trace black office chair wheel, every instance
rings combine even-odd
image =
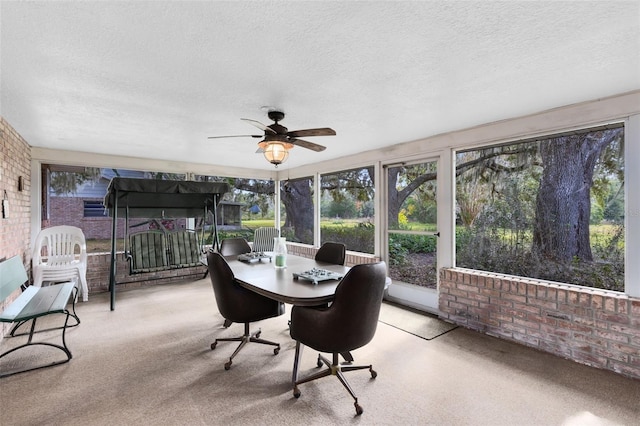
[[[214,350],[215,349],[217,345],[217,341],[216,341],[212,343],[211,346],[211,350]]]
[[[261,330],[259,330],[255,333],[255,337],[257,338],[260,338],[261,332]]]
[[[377,372],[371,368],[370,369],[372,379],[375,379],[377,376]]]
[[[299,398],[301,394],[301,393],[299,389],[296,384],[293,390],[293,394],[295,398]]]
[[[363,409],[356,401],[354,404],[356,411],[356,415],[360,416],[363,412]]]
[[[278,347],[276,347],[273,352],[274,352],[274,356],[275,355],[279,354],[280,348]]]
[[[224,364],[225,371],[226,370],[230,370],[232,362],[230,359],[228,362]]]
[[[321,359],[320,355],[318,355],[317,362],[317,366],[318,368],[322,367],[323,364]]]

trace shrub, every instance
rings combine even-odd
[[[395,265],[400,266],[407,264],[407,257],[408,252],[407,248],[403,246],[401,242],[390,239],[389,244],[389,260],[391,265]]]
[[[322,242],[327,242],[327,241],[344,243],[348,250],[356,251],[366,253],[374,253],[374,246],[375,230],[373,224],[367,223],[360,223],[356,226],[342,226],[322,227],[321,232]]]
[[[254,231],[250,229],[240,229],[236,230],[219,230],[218,235],[219,241],[229,238],[244,238],[248,240],[246,241],[251,241],[253,238]],[[209,245],[213,243],[212,239],[213,237],[211,234],[207,233],[205,239],[205,244],[209,244]]]
[[[424,235],[400,234],[391,234],[389,237],[389,256],[390,264],[395,265],[403,265],[407,264],[407,255],[410,253],[435,253],[437,246],[436,236]]]
[[[569,262],[562,262],[539,257],[531,249],[531,243],[524,237],[517,238],[505,237],[505,233],[496,229],[471,229],[465,228],[457,231],[456,246],[456,266],[480,270],[579,285],[616,291],[624,291],[624,245],[619,243],[621,236],[619,231],[610,239],[592,238],[592,250],[596,259],[590,263],[576,258]]]

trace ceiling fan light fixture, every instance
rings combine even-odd
[[[286,161],[290,150],[295,146],[299,146],[316,152],[320,152],[326,149],[326,147],[299,138],[303,137],[332,136],[337,134],[332,128],[321,128],[305,129],[290,131],[278,123],[285,117],[284,112],[277,110],[268,110],[268,117],[275,122],[267,126],[255,120],[243,118],[241,119],[264,131],[264,139],[258,143],[258,153],[263,153],[266,159],[276,167]],[[232,137],[244,137],[261,138],[261,135],[235,135],[233,136],[210,136],[209,139]],[[270,107],[262,107],[265,109]]]
[[[289,150],[292,146],[291,144],[276,142],[267,142],[263,148],[264,150],[264,156],[268,161],[276,166],[276,167],[281,164],[287,160],[289,154]]]

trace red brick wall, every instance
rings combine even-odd
[[[5,190],[9,205],[9,216],[5,218],[0,217],[0,261],[18,255],[22,258],[23,263],[29,270],[31,258],[30,247],[30,196],[31,184],[30,180],[31,158],[31,149],[24,139],[0,116],[0,199],[4,198]],[[5,303],[0,303],[0,312],[19,294],[19,289],[15,294],[9,297]],[[3,336],[11,324],[3,323],[0,329],[0,336]],[[23,189],[19,192],[18,179],[22,175]]]
[[[171,270],[152,273],[146,273],[129,275],[129,266],[121,251],[116,258],[116,282],[119,283],[116,290],[132,288],[148,285],[160,284],[185,280],[201,279],[206,271],[204,266]],[[110,253],[97,253],[88,255],[87,280],[90,294],[94,292],[107,292],[109,287],[109,281]],[[317,248],[293,243],[287,243],[289,253],[311,258],[315,256]],[[379,260],[369,255],[362,255],[347,253],[346,263],[349,267],[359,263],[370,263]]]
[[[618,293],[524,279],[515,277],[460,269],[441,270],[439,308],[443,318],[456,324],[501,338],[513,341],[588,365],[617,372],[629,377],[640,378],[640,300]]]
[[[116,291],[139,287],[149,285],[155,285],[188,280],[194,280],[203,278],[207,268],[204,266],[176,269],[151,273],[129,274],[129,265],[121,252],[116,255],[116,282],[118,283]],[[96,292],[105,292],[109,290],[109,272],[111,257],[110,253],[97,253],[88,255],[87,280],[89,291],[89,297]]]

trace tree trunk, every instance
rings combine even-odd
[[[313,209],[313,199],[310,186],[308,181],[303,179],[286,182],[281,193],[281,200],[285,208],[286,216],[285,228],[293,228],[295,237],[297,241],[307,243],[313,243],[313,226],[314,222]]]
[[[403,200],[399,200],[399,194],[396,187],[399,174],[401,170],[401,167],[394,167],[388,169],[387,173],[388,181],[388,229],[393,230],[398,230],[398,217]]]
[[[540,155],[544,166],[536,201],[536,215],[533,238],[533,252],[546,259],[565,262],[577,259],[584,261],[592,261],[593,257],[591,249],[589,224],[591,207],[590,198],[594,169],[602,151],[619,133],[619,129],[601,132],[569,136],[542,141],[540,145]]]
[[[398,178],[402,172],[406,178],[405,168],[401,166],[389,168],[387,172],[388,182],[388,229],[395,230],[399,229],[399,214],[402,208],[404,201],[425,182],[437,179],[437,172],[433,171],[420,174],[411,180],[402,190],[398,191],[397,186]]]

